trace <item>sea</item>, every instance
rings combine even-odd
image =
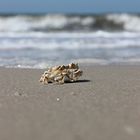
[[[67,64],[72,62],[77,63],[91,65],[119,65],[123,64],[130,65],[140,65],[140,14],[116,13],[109,13],[107,14],[93,14],[85,15],[73,14],[74,15],[61,14],[0,14],[0,66],[5,67],[28,68],[37,68],[41,69],[52,66],[62,64]]]

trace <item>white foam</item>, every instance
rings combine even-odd
[[[125,30],[132,31],[140,31],[140,17],[135,15],[125,14],[109,14],[108,16],[107,14],[107,19],[115,22],[116,23],[123,24]]]
[[[96,21],[101,22],[99,21],[98,20],[98,16],[84,16],[83,17],[78,15],[73,16],[69,16],[61,14],[46,14],[48,15],[36,16],[32,16],[28,15],[24,16],[23,15],[11,16],[4,17],[0,16],[0,32],[28,32],[36,30],[41,31],[41,30],[45,32],[45,31],[50,29],[56,30],[54,29],[60,30],[58,29],[70,30],[72,27],[74,30],[78,28],[82,30],[83,29],[87,29],[94,30],[94,23],[96,23]],[[113,21],[115,24],[119,24],[127,31],[135,31],[140,32],[140,16],[136,15],[128,14],[107,14],[106,17],[99,16],[101,19],[105,20],[105,22],[109,21]],[[113,25],[106,27],[111,29]],[[103,22],[99,24],[104,24],[104,22]]]
[[[6,32],[9,31],[7,32],[11,31],[13,32],[20,31],[27,31],[30,27],[31,26],[27,20],[26,17],[16,16],[14,17],[1,17],[0,20],[0,31],[2,32]]]
[[[46,14],[48,15],[40,16],[33,17],[29,15],[25,16],[21,15],[13,16],[4,17],[0,17],[0,32],[21,32],[30,31],[36,29],[40,30],[41,29],[62,29],[66,26],[73,25],[81,25],[88,26],[94,23],[94,18],[89,16],[84,18],[82,18],[79,16],[73,16],[69,17],[61,14]]]
[[[137,47],[135,46],[140,47],[140,33],[134,32],[125,32],[127,31],[121,32],[109,32],[101,31],[98,31],[94,32],[71,32],[43,33],[39,32],[39,33],[34,32],[26,33],[15,33],[11,32],[5,33],[0,33],[0,41],[1,47],[0,45],[0,50],[11,49],[24,49],[28,48],[39,49],[86,49],[84,48],[88,49],[107,48],[105,49],[114,48],[123,48],[132,46]]]
[[[67,24],[67,20],[65,16],[61,15],[51,15],[53,16],[48,15],[46,16],[35,18],[28,16],[23,16],[1,17],[0,20],[0,31],[7,32],[11,31],[14,32],[20,32],[29,31],[35,28],[45,28],[43,27],[52,28],[50,27],[56,28],[60,28],[66,25],[64,24]]]
[[[26,32],[0,32],[0,37],[5,38],[3,37],[8,38],[17,38],[15,37],[20,38],[29,38],[27,37],[36,38],[90,38],[94,37],[111,38],[117,38],[115,37],[123,38],[121,37],[128,38],[139,38],[140,36],[140,32],[132,32],[126,31],[116,32],[118,31],[114,32],[111,32],[100,30],[96,31],[88,32],[81,32],[83,31],[79,32],[75,31],[71,32],[66,31],[56,32],[50,32],[46,33],[40,32],[32,32],[34,31]]]

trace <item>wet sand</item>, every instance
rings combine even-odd
[[[140,138],[140,66],[89,66],[87,67],[82,67],[84,74],[78,82],[74,83],[67,83],[63,85],[55,85],[51,84],[47,85],[43,85],[38,82],[43,70],[0,68],[0,136],[0,140],[139,140]]]

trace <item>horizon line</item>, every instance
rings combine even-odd
[[[25,14],[30,15],[40,15],[45,14],[43,15],[48,14],[59,14],[57,15],[61,14],[64,15],[62,14],[67,15],[100,15],[103,14],[101,15],[110,14],[140,14],[140,12],[131,12],[133,11],[129,12],[124,12],[120,11],[116,12],[109,11],[103,12],[6,12],[0,11],[0,15],[27,15]]]

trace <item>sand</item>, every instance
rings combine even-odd
[[[139,140],[140,138],[140,66],[90,66],[86,67],[82,67],[84,74],[80,81],[73,83],[67,83],[63,85],[43,85],[38,82],[43,70],[4,68],[0,68],[0,140]]]

